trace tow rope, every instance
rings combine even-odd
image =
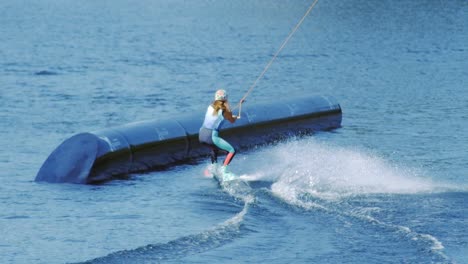
[[[312,10],[315,6],[319,0],[315,0],[310,6],[306,12],[300,20],[292,30],[283,42],[279,48],[270,60],[261,73],[253,83],[248,90],[241,99],[238,104],[234,109],[238,107],[239,107],[239,112],[238,116],[240,119],[241,113],[242,102],[243,103],[244,103],[246,98],[248,97],[255,87],[258,81],[263,77],[275,60],[279,54],[284,48],[288,42],[292,37]]]

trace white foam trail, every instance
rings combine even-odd
[[[377,219],[369,215],[361,210],[354,210],[350,212],[339,212],[341,214],[349,216],[366,221],[378,226],[400,233],[414,241],[420,241],[428,246],[433,253],[436,254],[445,260],[449,260],[449,258],[445,255],[443,251],[444,247],[442,243],[435,237],[431,235],[417,232],[412,230],[408,227],[384,222]],[[366,211],[370,208],[361,208]],[[380,210],[380,208],[377,209]]]
[[[442,189],[453,189],[445,184],[435,183],[421,172],[410,168],[401,167],[367,151],[358,149],[327,145],[309,138],[284,143],[257,151],[245,158],[243,164],[244,168],[255,175],[251,180],[265,180],[273,182],[270,189],[273,194],[289,204],[306,209],[318,209],[344,216],[355,218],[403,235],[427,247],[435,254],[446,260],[450,259],[443,252],[444,246],[437,238],[429,234],[418,233],[408,227],[384,222],[372,216],[372,213],[382,210],[378,207],[347,207],[348,205],[344,200],[351,197],[369,194],[409,194],[437,192]],[[264,172],[259,174],[254,173],[257,171]]]
[[[430,241],[432,244],[431,250],[435,251],[439,251],[443,249],[444,249],[444,247],[442,243],[434,237],[428,234],[420,234],[419,236],[424,239]]]
[[[240,179],[244,181],[257,181],[261,180],[265,177],[265,173],[259,172],[251,174],[244,174],[239,176]]]
[[[253,203],[254,199],[253,196],[249,196],[243,201],[245,201],[244,206],[241,212],[237,213],[236,215],[229,219],[224,222],[221,226],[239,226],[242,221],[243,221],[244,217],[248,211],[248,209],[251,203]]]
[[[210,164],[204,169],[204,176],[210,178],[215,178],[219,183],[222,189],[227,193],[233,197],[244,202],[244,206],[241,212],[240,212],[231,218],[222,223],[220,227],[234,226],[238,226],[242,222],[244,217],[248,210],[250,204],[251,204],[255,201],[255,197],[253,193],[252,188],[245,182],[236,180],[230,181],[220,181],[214,176],[214,172],[217,168]]]
[[[333,200],[348,196],[374,193],[387,194],[406,194],[432,192],[439,187],[420,172],[393,164],[376,155],[360,150],[328,145],[317,142],[313,138],[308,138],[280,144],[262,150],[248,156],[243,162],[243,168],[251,173],[247,180],[268,180],[273,182],[272,191],[282,197],[290,201],[295,199],[291,196],[306,194],[323,199]]]

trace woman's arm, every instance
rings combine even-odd
[[[229,106],[228,102],[225,102],[224,104],[226,108],[223,112],[223,115],[225,119],[229,120],[230,123],[234,123],[237,119],[237,116],[232,114],[232,113]]]

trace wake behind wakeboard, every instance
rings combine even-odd
[[[205,176],[209,177],[213,177],[220,185],[224,190],[233,195],[239,198],[245,199],[246,197],[250,197],[252,190],[250,186],[246,181],[242,180],[241,176],[234,174],[230,172],[223,171],[219,165],[215,164],[211,164],[206,168],[205,172]]]

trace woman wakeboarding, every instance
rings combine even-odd
[[[222,165],[219,169],[219,172],[222,176],[223,180],[231,180],[235,178],[235,175],[227,170],[227,167],[231,162],[236,153],[236,151],[232,145],[219,136],[219,130],[222,126],[225,120],[228,120],[231,124],[241,117],[232,114],[228,101],[228,96],[226,90],[220,89],[215,92],[214,100],[208,107],[205,116],[204,121],[199,133],[199,142],[211,148],[211,158],[212,170],[216,170],[217,166],[217,159],[219,151],[225,151],[228,153]],[[218,171],[212,171],[213,173]]]

